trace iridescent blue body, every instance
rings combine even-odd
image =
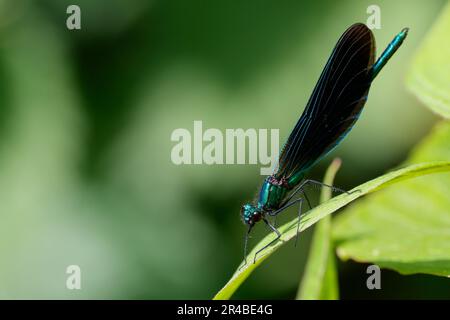
[[[375,49],[375,41],[372,33],[364,24],[354,24],[344,33],[334,49],[316,86],[306,108],[287,141],[280,156],[278,169],[275,173],[264,180],[256,204],[246,204],[242,207],[241,212],[244,223],[249,225],[249,233],[252,226],[263,218],[267,224],[266,215],[275,215],[290,204],[286,204],[292,197],[293,191],[303,180],[308,169],[336,147],[351,129],[358,118],[366,101],[371,82],[375,79],[379,72],[400,46],[406,37],[408,29],[403,29],[390,43],[375,63],[374,61]]]
[[[406,37],[409,29],[408,28],[404,28],[400,33],[396,35],[396,36],[386,48],[384,51],[372,67],[372,80],[377,76],[379,72],[384,66],[401,45]]]
[[[280,209],[285,203],[284,201],[289,192],[303,180],[304,174],[303,172],[299,172],[298,174],[293,176],[289,181],[279,181],[272,175],[265,179],[261,187],[256,206],[249,204],[244,205],[242,211],[244,223],[248,224],[253,218],[253,222],[259,221],[262,217],[259,213],[272,211]]]

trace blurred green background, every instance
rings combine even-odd
[[[348,189],[399,164],[437,119],[404,89],[404,77],[412,55],[443,6],[444,1],[253,1],[146,1],[142,0],[76,1],[55,0],[25,1],[1,0],[0,8],[0,298],[99,298],[178,299],[211,298],[230,277],[241,260],[244,228],[239,217],[239,206],[253,197],[263,178],[259,174],[260,165],[176,166],[170,160],[172,130],[179,128],[192,129],[194,120],[202,120],[205,128],[280,128],[281,144],[297,120],[334,45],[341,34],[351,23],[368,21],[367,7],[374,3],[381,7],[381,30],[374,30],[379,53],[404,26],[410,27],[409,38],[372,85],[370,97],[362,116],[347,139],[311,172],[311,177],[320,179],[331,158],[337,156],[344,160],[335,185]],[[311,238],[308,231],[297,248],[289,244],[255,272],[237,293],[235,298],[294,298]],[[441,298],[449,282],[429,276],[401,276],[394,272],[383,271],[383,290],[375,292],[366,290],[365,266],[349,262],[339,265],[342,298]],[[80,265],[82,272],[82,290],[66,290],[66,267],[73,264]],[[66,28],[66,7],[77,3],[81,9],[81,30],[71,31]]]

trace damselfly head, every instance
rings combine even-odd
[[[258,208],[251,204],[246,204],[241,207],[241,217],[244,223],[244,224],[252,226],[257,222],[261,220],[262,216],[261,212]]]

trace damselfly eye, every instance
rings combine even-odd
[[[248,224],[248,218],[247,209],[247,205],[243,205],[240,210],[240,215],[242,220],[244,224]]]
[[[254,222],[254,216],[256,212],[256,208],[251,204],[246,204],[242,206],[240,211],[241,213],[241,217],[244,223],[247,224],[253,224]]]

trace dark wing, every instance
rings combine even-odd
[[[303,113],[289,137],[280,156],[278,168],[274,176],[279,179],[284,178],[289,179],[293,174],[305,170],[334,148],[352,127],[359,115],[366,101],[371,82],[369,71],[374,62],[375,50],[375,42],[372,32],[363,24],[359,23],[353,25],[346,30],[337,43],[318,81]]]

